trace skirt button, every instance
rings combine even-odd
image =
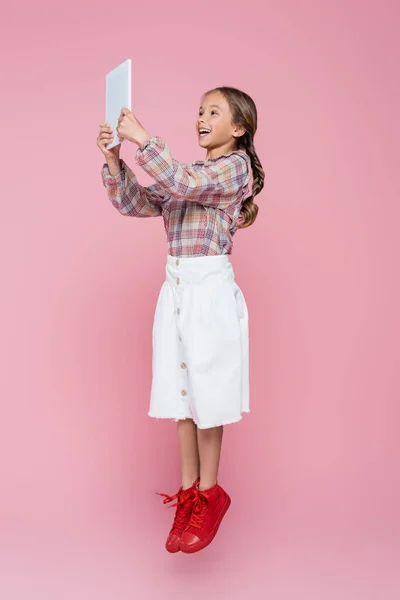
[[[181,395],[184,396],[188,395],[187,394],[186,390],[182,389],[181,391]]]
[[[181,366],[182,369],[185,369],[186,367],[186,365],[183,361],[180,366]]]

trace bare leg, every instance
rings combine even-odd
[[[213,486],[217,481],[220,458],[223,434],[223,426],[219,426],[207,429],[201,429],[197,428],[197,436],[200,460],[200,482],[199,489],[204,490]]]
[[[177,430],[179,446],[179,451],[181,464],[182,482],[183,489],[188,489],[199,476],[199,457],[196,432],[197,428],[192,419],[185,419],[177,422]]]

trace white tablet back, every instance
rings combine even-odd
[[[122,107],[131,110],[131,59],[127,59],[111,71],[106,74],[106,122],[113,128],[114,140],[105,148],[110,149],[120,143],[116,130],[118,123],[118,119],[121,113]]]

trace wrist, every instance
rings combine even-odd
[[[115,156],[110,156],[112,157],[107,157],[106,160],[107,164],[109,164],[113,165],[118,164],[118,166],[120,162],[120,158]]]
[[[142,149],[143,145],[148,141],[150,140],[152,136],[146,130],[140,137],[137,141],[137,143],[140,149]]]

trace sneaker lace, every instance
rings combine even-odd
[[[179,490],[177,493],[171,496],[167,494],[155,492],[160,496],[164,496],[163,503],[166,504],[175,500],[176,500],[176,503],[171,505],[169,508],[176,507],[176,511],[171,531],[175,529],[179,530],[184,528],[187,524],[188,516],[192,508],[192,504],[186,501],[192,496],[192,493],[185,490]]]
[[[208,497],[204,494],[197,488],[195,492],[195,497],[194,501],[190,521],[188,525],[197,528],[201,528],[205,520],[207,512],[208,504]]]

